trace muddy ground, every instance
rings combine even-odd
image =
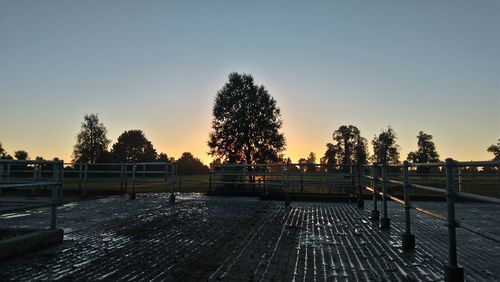
[[[194,194],[180,196],[174,204],[168,203],[168,194],[138,194],[137,199],[132,201],[125,196],[116,196],[67,204],[58,209],[58,227],[65,229],[65,240],[61,244],[16,258],[0,262],[0,280],[25,281],[31,280],[120,281],[150,280],[157,281],[418,281],[438,281],[443,279],[443,269],[447,262],[447,229],[444,222],[413,212],[412,232],[417,236],[417,248],[411,252],[401,251],[401,234],[404,228],[402,206],[389,202],[390,231],[383,231],[370,221],[371,202],[367,201],[363,210],[350,203],[292,202],[291,208],[285,208],[283,202],[263,201],[248,197],[208,197]],[[473,281],[500,281],[500,244],[463,230],[458,230],[459,263],[465,268],[466,279]],[[459,203],[458,208],[458,219],[495,239],[499,239],[500,213],[498,206],[478,203]],[[48,208],[0,216],[0,227],[47,227],[49,223]],[[422,202],[417,204],[437,212],[445,212],[445,202]]]

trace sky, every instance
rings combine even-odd
[[[265,86],[275,99],[282,112],[283,132],[287,140],[286,153],[294,162],[313,151],[320,158],[325,152],[325,144],[332,141],[332,133],[341,125],[354,124],[369,141],[390,125],[396,132],[402,160],[417,147],[416,136],[421,130],[433,136],[436,147],[442,159],[449,157],[459,160],[486,160],[494,157],[485,149],[500,138],[500,0],[471,0],[291,1],[74,1],[70,0],[52,1],[0,0],[0,141],[10,154],[17,150],[26,150],[31,157],[58,158],[70,161],[76,135],[86,113],[97,113],[108,130],[108,137],[114,143],[121,133],[130,129],[142,129],[157,150],[176,158],[188,150],[207,164],[210,160],[207,143],[211,125],[214,97],[232,72],[252,74],[256,82]]]

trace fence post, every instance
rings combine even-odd
[[[446,188],[447,208],[448,212],[447,215],[448,237],[448,248],[449,262],[445,269],[445,281],[464,281],[464,273],[462,267],[458,267],[457,260],[457,252],[456,231],[457,223],[455,219],[455,193],[453,185],[453,175],[454,161],[450,158],[445,159],[446,179]]]
[[[87,196],[87,191],[88,175],[88,165],[86,162],[84,170],[84,188],[83,195],[86,196]]]
[[[4,181],[3,180],[3,164],[0,164],[0,182]],[[2,190],[0,187],[0,195],[2,195]]]
[[[370,173],[372,177],[371,183],[373,190],[373,208],[371,214],[371,220],[374,221],[378,221],[379,219],[379,213],[377,205],[377,196],[378,198],[377,192],[378,194],[377,189],[378,175],[376,167],[373,164],[370,168]]]
[[[213,187],[212,185],[213,177],[213,170],[210,170],[209,173],[209,191],[212,191]]]
[[[458,191],[461,192],[462,192],[462,167],[460,166],[458,166]]]
[[[359,175],[358,184],[359,188],[358,203],[357,202],[358,208],[363,208],[364,206],[363,192],[364,188],[364,167],[363,165],[359,165]]]
[[[285,195],[285,206],[290,206],[290,200],[289,191],[289,187],[285,187],[285,168],[283,164],[281,164],[282,176],[282,188],[284,189]]]
[[[132,165],[132,190],[129,197],[130,197],[130,200],[136,199],[135,186],[136,170],[136,165],[134,162]]]
[[[59,203],[62,204],[63,195],[63,191],[64,175],[64,161],[60,161],[60,168],[59,191]]]
[[[51,210],[50,217],[51,217],[50,224],[50,228],[55,230],[56,226],[56,215],[57,195],[57,185],[52,184],[51,195]],[[58,176],[58,166],[54,164],[52,170],[52,179],[53,181],[57,180]]]
[[[124,188],[123,190],[124,186],[124,166],[122,161],[120,164],[120,189],[123,194]]]
[[[383,192],[382,190],[383,196],[383,216],[380,223],[380,228],[385,229],[389,229],[390,227],[390,220],[388,217],[387,210],[388,192],[387,169],[388,168],[386,164],[385,164],[383,165],[382,166],[382,186]]]
[[[410,250],[415,248],[415,236],[411,232],[411,223],[410,212],[411,210],[410,199],[409,172],[409,165],[408,161],[403,161],[403,187],[404,197],[405,219],[405,231],[402,235],[402,248],[406,250]]]
[[[82,188],[82,172],[83,168],[81,163],[79,163],[78,166],[79,166],[78,183],[78,190],[81,194]]]

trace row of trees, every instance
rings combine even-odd
[[[255,85],[253,77],[247,74],[230,73],[228,82],[217,92],[213,109],[212,130],[209,134],[208,145],[210,149],[209,154],[217,160],[213,163],[269,163],[285,161],[292,162],[284,158],[282,153],[285,148],[285,139],[281,129],[282,123],[280,111],[275,100],[263,86]],[[343,164],[351,164],[356,165],[370,162],[378,164],[400,163],[400,154],[396,134],[390,126],[384,131],[374,137],[371,143],[373,147],[373,156],[369,156],[367,139],[361,136],[360,130],[356,126],[350,125],[343,125],[333,132],[333,143],[326,143],[327,149],[320,161],[321,163],[332,166]],[[406,159],[412,162],[420,163],[439,162],[439,156],[431,135],[420,131],[417,137],[417,150],[409,153]],[[312,151],[307,158],[301,158],[298,162],[305,165],[311,170],[315,170],[316,156]],[[498,145],[491,145],[487,150],[495,155],[495,160],[500,159],[500,139]]]
[[[0,145],[0,159],[4,159],[13,160],[14,158],[17,160],[26,160],[30,157],[28,157],[28,152],[24,150],[18,150],[14,152],[14,156],[12,156],[6,152],[6,151],[3,147],[1,142]],[[43,159],[40,157],[36,157],[36,159]]]
[[[128,162],[152,162],[157,161],[176,162],[178,174],[195,174],[208,173],[209,168],[198,159],[188,152],[183,153],[177,161],[173,158],[169,158],[166,153],[158,153],[151,143],[146,137],[142,130],[134,129],[123,132],[118,138],[116,142],[111,146],[111,150],[108,151],[108,147],[112,141],[107,138],[107,130],[103,123],[100,122],[97,114],[88,114],[84,116],[80,131],[76,137],[76,144],[74,145],[73,158],[73,163],[91,163]]]

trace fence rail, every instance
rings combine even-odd
[[[7,207],[0,209],[0,213],[4,214],[18,211],[43,207],[51,207],[50,218],[50,229],[56,229],[56,207],[62,203],[63,196],[62,191],[63,178],[64,174],[62,161],[52,161],[26,160],[22,161],[6,160],[0,160],[0,196],[8,189],[18,189],[31,188],[43,186],[51,187],[51,197],[47,199],[28,200],[18,199],[7,199],[0,197],[0,202],[4,204],[8,204]],[[24,177],[12,177],[12,171],[29,171],[30,173]],[[45,178],[41,177],[43,171],[47,174]],[[43,170],[43,166],[50,169]]]
[[[330,193],[341,189],[345,193],[348,189],[350,194],[354,195],[355,167],[351,165],[334,165],[312,164],[231,164],[217,165],[210,171],[209,182],[209,190],[211,191],[218,188],[222,185],[233,189],[241,187],[250,187],[253,189],[264,193],[269,192],[269,188],[278,187],[283,191],[288,192],[295,190],[303,192],[308,188],[326,188]]]
[[[409,163],[405,161],[403,164],[377,165],[368,165],[360,167],[360,187],[364,188],[373,193],[373,199],[372,220],[379,221],[378,200],[377,194],[382,197],[383,205],[383,215],[380,223],[380,227],[386,229],[390,228],[390,220],[387,214],[387,200],[391,199],[403,205],[405,214],[405,230],[402,236],[402,245],[403,249],[411,249],[415,248],[415,236],[411,231],[411,215],[410,210],[414,209],[419,212],[440,220],[446,221],[448,229],[448,264],[445,270],[445,281],[464,281],[463,268],[458,266],[457,255],[456,228],[459,227],[484,238],[494,242],[499,243],[500,241],[480,231],[460,224],[456,221],[455,214],[455,204],[456,198],[463,198],[482,201],[495,204],[500,204],[500,199],[476,194],[461,192],[462,188],[462,177],[472,175],[463,172],[463,168],[473,168],[476,172],[478,167],[486,168],[492,171],[489,176],[496,176],[500,178],[500,161],[457,162],[447,158],[445,162],[435,163]],[[447,204],[447,211],[446,215],[441,215],[422,208],[417,207],[411,204],[410,199],[410,188],[420,189],[441,194],[446,196]],[[441,177],[444,182],[444,188],[414,183],[410,182],[410,168],[424,168],[437,170],[439,173],[420,174],[419,176],[432,177]],[[388,189],[389,184],[401,185],[404,201],[389,194]],[[391,176],[395,176],[399,179],[392,179],[388,178],[388,170],[394,168],[400,169],[400,173],[391,173]],[[500,181],[487,185],[496,185],[500,190]],[[367,186],[364,185],[365,179],[370,181],[371,185]],[[382,191],[378,191],[378,186],[382,186]],[[369,175],[365,175],[365,171],[369,171]],[[472,174],[475,176],[484,174]],[[458,176],[458,182],[454,180]],[[459,191],[454,188],[457,187]]]

